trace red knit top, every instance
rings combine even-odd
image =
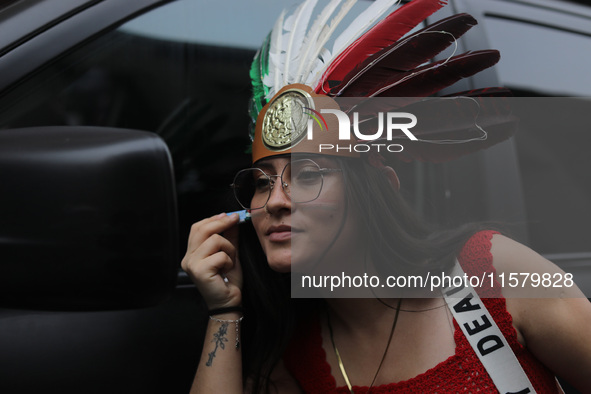
[[[456,347],[455,354],[423,373],[409,380],[372,387],[371,393],[456,393],[463,392],[498,393],[497,389],[454,319],[454,336]],[[348,387],[337,387],[329,365],[326,361],[326,355],[322,346],[320,323],[318,319],[306,323],[306,327],[298,331],[284,354],[284,364],[306,393],[349,393]],[[506,303],[500,292],[500,284],[492,288],[484,289],[478,292],[484,303],[522,365],[537,393],[558,393],[553,374],[544,366],[525,348],[518,342],[517,334],[512,324],[512,318],[506,308]],[[492,231],[482,231],[472,236],[464,246],[458,258],[466,274],[481,276],[483,272],[495,272],[492,262],[491,245]],[[352,386],[355,393],[367,393],[368,387]]]

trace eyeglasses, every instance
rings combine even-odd
[[[233,188],[235,197],[239,204],[245,209],[251,210],[260,209],[266,206],[278,178],[284,193],[295,203],[303,203],[312,201],[318,198],[322,189],[324,182],[324,175],[326,174],[343,171],[339,169],[322,168],[315,162],[309,159],[301,159],[292,161],[285,166],[280,175],[270,175],[258,168],[251,168],[242,170],[237,173],[231,186]]]

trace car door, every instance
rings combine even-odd
[[[197,292],[179,272],[180,255],[191,223],[215,211],[227,210],[229,174],[246,163],[248,74],[235,71],[247,69],[254,50],[219,47],[181,39],[164,39],[134,32],[132,25],[139,17],[157,17],[166,1],[142,0],[124,1],[64,1],[57,5],[53,1],[3,2],[0,11],[0,175],[2,185],[0,239],[0,391],[8,393],[49,392],[76,393],[188,392],[202,345],[201,332],[205,319]],[[220,149],[236,160],[221,161]]]

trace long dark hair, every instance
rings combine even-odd
[[[413,273],[423,273],[428,270],[441,269],[451,266],[455,257],[472,234],[484,228],[482,224],[472,224],[449,230],[438,230],[419,219],[400,194],[392,185],[381,169],[373,167],[364,160],[336,158],[343,171],[347,206],[360,212],[361,224],[366,232],[373,235],[366,240],[371,260],[397,264],[398,272]],[[249,383],[249,392],[268,392],[271,384],[270,376],[274,367],[280,360],[293,332],[296,322],[316,313],[320,303],[316,300],[304,299],[290,299],[290,274],[281,274],[270,270],[252,224],[241,226],[239,254],[244,276],[243,302],[245,313],[243,328],[243,380]]]

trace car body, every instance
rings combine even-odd
[[[63,393],[187,393],[199,358],[206,315],[196,290],[178,266],[192,222],[235,207],[228,187],[236,170],[248,166],[248,100],[250,93],[248,70],[257,44],[272,26],[273,18],[287,2],[270,2],[246,6],[238,1],[225,8],[212,2],[147,0],[19,0],[0,3],[0,140],[5,148],[0,150],[0,170],[0,218],[0,340],[0,393],[58,392]],[[512,236],[536,249],[570,273],[587,294],[591,294],[591,246],[587,222],[591,220],[589,160],[586,155],[572,165],[573,155],[584,155],[590,134],[575,130],[566,140],[526,133],[489,150],[447,164],[400,166],[403,188],[419,214],[441,224],[492,220],[511,224]],[[591,8],[564,1],[452,0],[435,18],[468,11],[481,23],[458,43],[461,50],[497,47],[504,56],[499,66],[460,82],[453,90],[506,85],[522,96],[591,96],[591,86],[582,67],[591,50],[572,58],[564,57],[576,50],[568,42],[591,46]],[[554,168],[551,187],[537,169],[532,139],[556,148],[556,156],[542,158],[546,168]],[[548,35],[544,46],[534,51],[541,28]],[[215,43],[217,28],[231,37]],[[175,24],[187,34],[168,35]],[[537,63],[542,71],[537,77],[528,72]],[[258,32],[248,37],[242,32],[250,27]],[[538,29],[525,36],[519,29]],[[524,57],[534,62],[520,67]],[[72,158],[64,167],[63,156]]]

